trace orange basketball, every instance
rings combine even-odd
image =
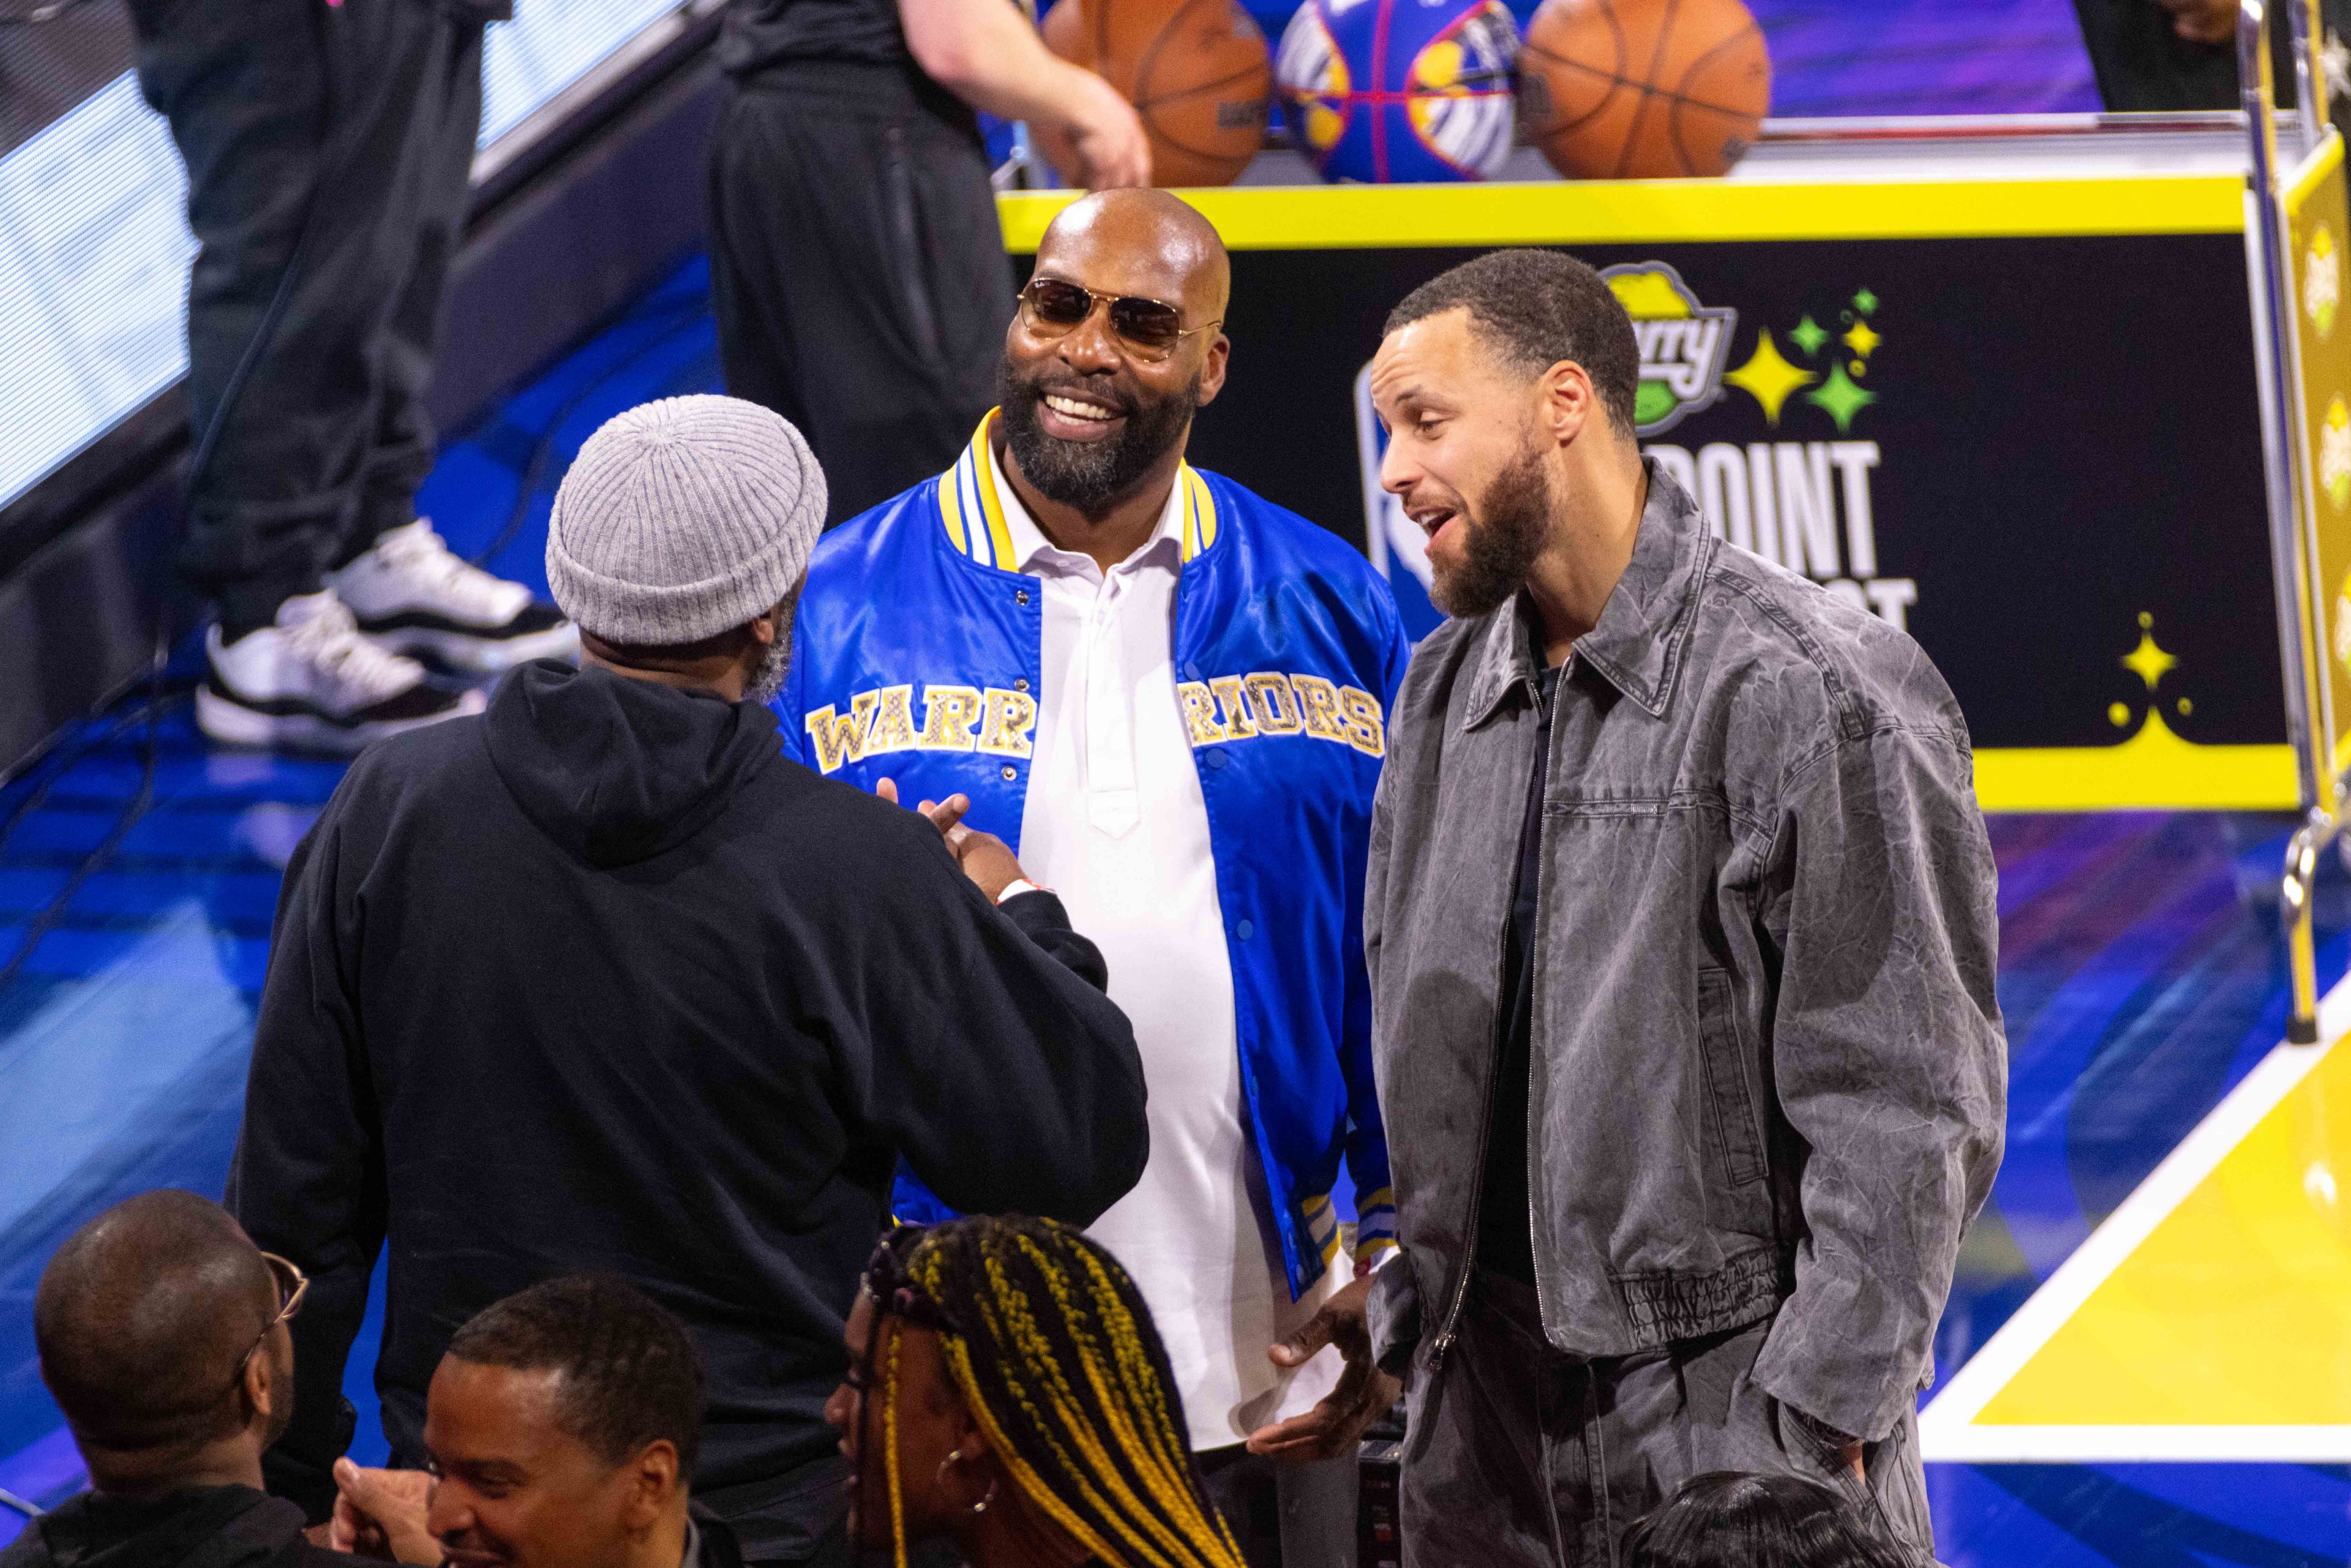
[[[1228,184],[1247,165],[1262,145],[1271,74],[1270,54],[1261,31],[1238,0],[1061,0],[1042,21],[1044,40],[1056,54],[1099,72],[1136,108],[1152,148],[1154,183],[1161,186]]]
[[[1770,103],[1771,67],[1763,35],[1741,0],[1545,0],[1528,26],[1520,58],[1520,109],[1526,132],[1555,169],[1569,178],[1647,178],[1720,175],[1752,144]]]

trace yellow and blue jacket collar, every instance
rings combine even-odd
[[[988,454],[990,426],[998,411],[989,411],[954,466],[937,479],[937,501],[947,540],[957,552],[977,563],[1009,571],[1020,570]],[[1220,525],[1217,507],[1207,484],[1188,463],[1180,465],[1176,483],[1185,497],[1181,559],[1187,564],[1216,543]]]

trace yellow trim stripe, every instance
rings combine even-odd
[[[1341,1238],[1335,1229],[1321,1246],[1321,1259],[1326,1268],[1335,1260],[1341,1249]]]
[[[1232,249],[1391,248],[1468,246],[2048,236],[2242,232],[2242,179],[2219,174],[2119,178],[2094,176],[2000,180],[1797,182],[1694,180],[1187,189],[1180,194],[1213,223]],[[999,218],[1008,251],[1032,254],[1053,217],[1080,193],[1036,192],[999,194]]]
[[[2133,745],[2102,747],[1979,750],[1975,755],[1976,792],[1980,808],[1988,811],[2079,811],[2110,810],[2294,810],[2300,801],[2293,748],[2287,745],[2196,746],[2179,741],[2160,767],[2150,767]]]
[[[1393,1208],[1395,1201],[1393,1186],[1387,1186],[1375,1190],[1370,1194],[1358,1197],[1358,1213],[1368,1213],[1378,1208]]]
[[[974,439],[975,477],[985,516],[994,564],[1003,570],[1016,570],[1013,547],[994,483],[992,469],[985,447],[990,423],[997,416],[992,409],[983,419]]]
[[[1189,508],[1196,514],[1198,549],[1204,550],[1213,546],[1217,537],[1218,522],[1215,501],[1203,478],[1186,463],[1181,472],[1187,489]]]
[[[959,553],[969,554],[959,497],[963,469],[970,455],[967,450],[951,468],[940,476],[937,486],[939,506],[950,541]]]
[[[2312,192],[2343,166],[2344,150],[2341,135],[2330,126],[2326,129],[2320,144],[2306,159],[2293,177],[2284,200],[2289,212],[2297,211]]]

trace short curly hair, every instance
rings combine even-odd
[[[559,1373],[558,1422],[608,1462],[618,1465],[655,1440],[667,1439],[677,1450],[680,1479],[692,1480],[707,1391],[700,1355],[682,1322],[639,1289],[613,1274],[570,1273],[538,1283],[490,1305],[462,1326],[450,1342],[448,1354],[474,1364]]]
[[[1630,440],[1635,435],[1640,352],[1630,317],[1604,279],[1592,267],[1569,255],[1552,250],[1517,248],[1489,252],[1454,267],[1414,289],[1389,313],[1383,336],[1426,318],[1465,307],[1479,337],[1507,362],[1531,379],[1562,361],[1573,361],[1585,369],[1618,435]]]

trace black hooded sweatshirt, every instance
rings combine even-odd
[[[485,713],[385,740],[360,757],[287,866],[226,1201],[257,1243],[308,1270],[312,1291],[294,1325],[298,1371],[295,1424],[267,1458],[271,1487],[323,1517],[350,1421],[338,1392],[379,1247],[389,1241],[388,1309],[375,1377],[395,1465],[421,1464],[425,1388],[453,1331],[481,1308],[539,1279],[576,1268],[620,1272],[677,1312],[696,1333],[711,1384],[696,1496],[736,1525],[747,1558],[790,1556],[838,1516],[839,1461],[820,1411],[846,1366],[840,1335],[899,1159],[958,1209],[1037,1213],[1087,1224],[1134,1185],[1147,1155],[1144,1076],[1129,1024],[1104,993],[1102,960],[1046,893],[990,905],[922,817],[785,760],[765,707],[545,662],[510,674]]]
[[[305,1521],[301,1509],[247,1486],[189,1488],[150,1501],[130,1501],[85,1491],[35,1521],[0,1555],[0,1568],[361,1568],[358,1559],[311,1545],[302,1534]]]

